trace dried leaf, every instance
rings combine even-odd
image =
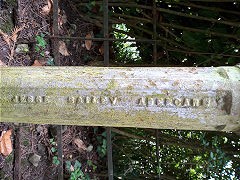
[[[63,27],[61,26],[67,22],[67,17],[65,11],[62,11],[62,14],[59,13],[58,16],[58,26],[59,30]]]
[[[0,67],[4,67],[7,66],[1,59],[0,62]]]
[[[21,27],[15,27],[13,31],[12,30],[12,34],[11,37],[10,37],[13,42],[16,42],[17,41],[18,33],[19,32],[25,27],[23,26]]]
[[[0,35],[4,36],[8,36],[8,34],[4,33],[0,28]]]
[[[59,41],[59,53],[63,55],[64,56],[69,56],[70,55],[67,48],[65,43],[63,41]]]
[[[0,28],[0,34],[3,38],[3,39],[8,45],[9,47],[11,43],[10,40],[10,36],[9,38],[8,34],[4,33]]]
[[[70,168],[70,172],[73,172],[74,170],[74,168],[71,164]]]
[[[5,35],[5,37],[9,35],[5,33],[0,29],[0,35],[4,37]]]
[[[1,153],[5,156],[9,155],[12,151],[13,150],[12,147],[11,137],[12,131],[11,129],[7,131],[3,131],[2,134],[0,138],[0,153]]]
[[[92,40],[85,40],[85,46],[87,50],[90,50],[92,45]],[[86,36],[86,38],[92,38],[93,37],[93,33],[88,33]]]
[[[78,138],[74,139],[74,141],[75,145],[79,148],[77,149],[81,151],[82,150],[86,151],[87,149],[86,145],[84,143],[81,139]]]
[[[53,1],[49,0],[47,1],[47,5],[43,6],[41,12],[40,13],[45,16],[46,16],[51,12],[52,6],[52,2]]]
[[[104,55],[104,46],[103,43],[99,49],[99,53],[102,55]]]
[[[44,66],[37,60],[35,60],[33,65],[31,66]]]

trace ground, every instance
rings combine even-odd
[[[55,65],[53,58],[53,49],[51,36],[52,32],[52,0],[37,0],[33,1],[23,0],[4,0],[0,0],[0,66],[51,66]],[[0,154],[0,179],[13,179],[17,177],[20,179],[56,179],[59,161],[57,158],[57,147],[56,126],[11,123],[0,123],[0,129],[1,135],[5,131],[12,130],[11,140],[13,144],[13,152],[6,156]],[[106,157],[106,148],[104,142],[105,137],[103,128],[93,127],[62,126],[63,163],[64,177],[66,179],[76,176],[83,178],[99,179],[100,174],[105,174],[107,168],[105,163]],[[74,40],[67,40],[59,41],[60,65],[71,66],[87,65],[97,63],[102,64],[103,56],[102,49],[102,43],[98,42]],[[59,7],[59,32],[61,36],[72,36],[93,37],[95,33],[100,33],[99,29],[93,25],[73,16],[78,10],[74,8],[76,6],[70,2],[62,1]]]

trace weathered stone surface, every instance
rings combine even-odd
[[[34,153],[34,154],[29,157],[29,161],[31,162],[33,166],[37,167],[41,159],[41,155],[40,157],[39,155]]]
[[[196,68],[175,68],[171,67],[167,68],[141,68],[137,67],[133,68],[70,67],[23,67],[19,68],[7,67],[1,67],[1,95],[0,99],[1,109],[1,122],[12,122],[62,124],[101,126],[142,127],[146,128],[204,130],[233,131],[239,131],[240,127],[240,67]]]

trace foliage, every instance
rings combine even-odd
[[[97,147],[97,151],[99,155],[101,158],[106,157],[107,151],[107,146],[106,131],[105,131],[100,134],[99,135],[99,130],[102,130],[97,127],[94,128],[94,132],[97,136],[96,137],[99,145]]]
[[[71,173],[70,176],[70,180],[90,180],[90,176],[88,174],[84,174],[84,173],[81,169],[82,165],[77,159],[74,164],[74,165],[73,167],[70,161],[66,161],[66,166],[67,170]]]
[[[139,1],[130,0],[128,5],[116,4],[111,8],[110,17],[111,21],[116,22],[113,26],[114,36],[121,39],[128,37],[135,39],[154,39],[155,35],[157,42],[157,52],[156,56],[159,64],[190,66],[208,66],[235,65],[239,60],[239,39],[240,32],[239,25],[239,12],[240,8],[239,3],[235,2],[234,3],[228,2],[219,3],[203,2],[196,3],[188,1],[156,1],[156,14],[153,14],[152,8],[153,4],[152,1],[138,0]],[[149,43],[136,42],[133,47],[136,47],[135,54],[138,54],[140,58],[136,59],[137,62],[150,63],[153,61],[153,46]],[[126,47],[126,43],[116,41],[114,44],[117,56],[117,61],[122,62],[133,63],[131,60],[134,53]],[[156,34],[154,31],[153,18],[156,18]]]
[[[60,164],[60,161],[59,161],[57,156],[54,156],[53,159],[52,163],[57,166]]]
[[[57,154],[57,148],[56,147],[57,145],[54,139],[55,138],[50,138],[52,139],[49,139],[51,147],[51,152],[54,156],[53,155],[52,163],[57,166],[61,163],[60,162],[56,154]]]
[[[117,41],[113,43],[115,50],[116,61],[126,64],[126,63],[130,63],[141,62],[141,58],[139,55],[139,51],[137,50],[136,43],[134,42],[117,42]],[[114,37],[117,39],[128,39],[132,40],[135,38],[132,38],[129,36],[123,33],[125,31],[126,32],[130,30],[128,29],[127,29],[125,24],[118,24],[114,26],[116,27],[115,28],[119,30],[122,30],[123,32],[119,32],[115,31],[114,33]]]
[[[137,179],[143,177],[153,179],[159,177],[159,174],[162,178],[185,179],[239,179],[240,175],[239,173],[240,161],[239,153],[240,143],[240,139],[232,133],[207,132],[195,131],[160,130],[158,131],[159,137],[159,164],[157,163],[155,130],[122,128],[122,131],[127,132],[136,136],[136,135],[140,138],[127,138],[122,135],[116,135],[114,139],[114,144],[113,149],[118,149],[114,151],[114,170],[116,177],[127,178],[133,178]]]
[[[44,54],[47,43],[44,38],[45,35],[42,33],[41,34],[36,36],[35,41],[36,39],[35,51],[41,55],[43,57],[46,55]]]
[[[54,59],[52,58],[48,58],[47,63],[48,66],[54,66],[55,64],[54,63]]]

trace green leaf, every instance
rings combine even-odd
[[[180,164],[179,161],[176,165],[175,163],[175,168],[178,168]]]
[[[42,37],[44,37],[43,33],[40,37],[39,34],[37,37],[36,35],[36,40],[37,46],[39,46],[45,48],[47,43],[46,42],[44,38]]]
[[[87,160],[87,164],[88,166],[92,166],[93,164],[94,163],[90,160]]]
[[[48,58],[47,63],[47,65],[52,66],[56,65],[54,63],[54,59],[52,58]]]
[[[53,153],[57,151],[58,150],[54,147],[52,147],[51,150]]]
[[[53,159],[53,164],[58,165],[60,164],[60,161],[59,161],[57,156],[54,156]]]
[[[93,6],[97,5],[96,4],[95,0],[94,2],[93,0],[90,4]]]
[[[79,168],[80,169],[82,165],[81,164],[78,160],[76,160],[74,165],[74,169],[78,169]]]
[[[71,171],[71,168],[70,170],[71,166],[71,162],[69,161],[65,161],[66,167],[68,171]]]
[[[40,51],[40,47],[39,46],[35,46],[35,49],[38,53]]]
[[[56,145],[56,141],[55,143],[54,138],[52,138],[48,141],[50,141],[50,144],[55,145]]]
[[[103,142],[102,147],[105,148],[106,148],[107,144],[107,143],[106,139],[103,139],[103,140],[102,144]]]
[[[102,134],[102,136],[106,138],[106,132],[105,130]]]
[[[190,169],[190,173],[189,171],[190,176],[192,176],[196,174],[196,171],[194,169]]]
[[[210,155],[211,159],[214,159],[214,155],[213,152],[210,152]]]
[[[43,58],[44,56],[44,52],[40,52],[40,54]]]

